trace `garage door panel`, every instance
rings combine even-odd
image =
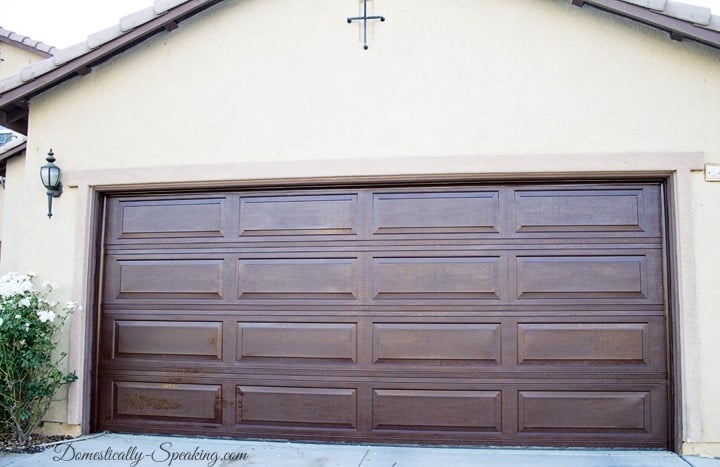
[[[374,323],[373,328],[373,359],[374,363],[423,364],[453,363],[457,364],[501,363],[501,324],[437,323]]]
[[[402,299],[407,300],[430,299],[486,299],[499,300],[503,295],[500,283],[503,260],[498,256],[492,257],[413,257],[375,258],[373,264],[373,294],[376,299]]]
[[[385,234],[439,234],[462,233],[496,233],[500,231],[499,192],[494,191],[486,192],[444,192],[422,193],[378,193],[373,196],[373,232],[380,235]]]
[[[555,300],[585,300],[591,303],[601,301],[615,301],[645,303],[662,303],[662,272],[659,261],[659,251],[652,250],[637,254],[593,254],[516,256],[517,298],[522,301],[530,299]]]
[[[282,259],[240,259],[238,265],[238,298],[243,299],[295,299],[300,298],[357,300],[357,258],[284,258]]]
[[[222,322],[170,321],[160,321],[116,320],[114,328],[115,358],[131,358],[162,359],[175,358],[208,360],[222,360],[222,343],[223,329]]]
[[[651,393],[647,391],[520,391],[518,398],[519,432],[639,432],[648,433],[652,432],[651,403]]]
[[[626,234],[648,236],[660,236],[659,215],[659,199],[656,187],[643,189],[613,190],[516,190],[515,195],[515,231],[519,233],[585,233],[604,234],[618,232]]]
[[[357,195],[351,194],[340,194],[338,195],[246,197],[240,197],[240,232],[242,236],[280,236],[303,235],[353,235],[357,234],[359,212],[358,207]]]
[[[501,391],[462,391],[374,389],[373,394],[373,430],[378,431],[388,430],[455,431],[476,431],[498,433],[502,430],[502,404]]]
[[[114,385],[114,418],[126,418],[174,420],[180,422],[200,422],[221,424],[222,419],[222,389],[220,385],[208,384],[175,384],[163,383],[116,381]]]
[[[96,429],[245,437],[368,442],[567,446],[668,447],[667,309],[664,303],[662,201],[659,183],[594,183],[338,188],[108,196],[102,279]]]
[[[224,196],[207,198],[151,199],[133,201],[110,200],[117,215],[108,219],[109,240],[117,240],[177,238],[224,237],[226,200]]]
[[[353,323],[309,323],[287,322],[282,323],[272,322],[246,322],[237,324],[237,352],[236,359],[244,361],[264,361],[269,362],[292,361],[304,361],[309,362],[316,361],[357,363],[357,325]]]
[[[112,298],[123,299],[157,298],[168,299],[192,299],[196,298],[213,299],[223,299],[223,283],[224,261],[219,259],[111,259],[108,265],[110,274],[116,275],[116,288],[106,289]]]
[[[552,363],[556,364],[586,362],[613,364],[624,363],[650,365],[649,327],[648,323],[564,323],[542,324],[520,323],[518,327],[518,363]]]
[[[237,386],[236,397],[236,425],[267,425],[297,427],[340,428],[353,429],[357,428],[357,390],[353,388],[278,387],[271,386]]]

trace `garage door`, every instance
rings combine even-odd
[[[100,320],[96,429],[126,432],[201,434],[238,437],[410,443],[456,443],[482,445],[611,446],[668,447],[668,403],[667,342],[663,284],[662,194],[658,183],[471,186],[380,187],[109,196],[107,200]]]

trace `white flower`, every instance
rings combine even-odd
[[[16,314],[15,317],[17,319],[21,319],[22,316],[20,314]]]
[[[43,323],[48,321],[53,322],[56,316],[55,312],[54,312],[50,310],[38,310],[37,313],[38,319]]]
[[[29,297],[25,297],[19,301],[19,305],[23,307],[30,307],[31,303],[30,304],[30,299]]]
[[[35,291],[30,276],[13,272],[12,272],[0,277],[0,297],[7,298],[16,295],[23,295],[27,292]]]
[[[44,288],[46,288],[52,291],[59,289],[59,285],[56,283],[55,282],[43,281],[42,286]]]
[[[3,326],[1,325],[5,322],[4,321],[1,317],[0,320],[0,326]]]
[[[28,331],[30,327],[30,323],[25,323],[25,331]]]

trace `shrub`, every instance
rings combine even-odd
[[[41,422],[59,388],[76,380],[75,372],[64,374],[58,367],[67,354],[53,355],[56,346],[54,338],[71,312],[80,308],[75,302],[68,302],[63,308],[61,314],[56,313],[59,304],[48,298],[58,285],[46,282],[39,287],[35,287],[33,274],[10,273],[0,277],[0,414],[3,418],[0,427],[7,426],[20,447],[28,447],[31,435]]]

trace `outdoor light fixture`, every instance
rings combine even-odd
[[[48,217],[52,218],[52,198],[58,198],[62,193],[62,184],[60,180],[61,173],[61,169],[54,164],[55,158],[51,148],[46,158],[47,164],[43,165],[40,170],[40,177],[43,184],[47,190],[48,202]]]

